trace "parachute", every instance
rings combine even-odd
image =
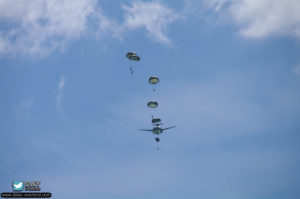
[[[161,119],[159,118],[153,118],[152,120],[152,124],[161,123]]]
[[[155,84],[159,83],[159,78],[154,76],[151,76],[149,79],[149,83],[151,84]]]
[[[157,108],[158,106],[158,102],[154,101],[151,101],[147,103],[147,106],[150,108]]]
[[[136,61],[140,61],[140,57],[134,52],[128,52],[126,55],[126,57],[130,60]]]

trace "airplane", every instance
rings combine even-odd
[[[163,131],[169,129],[174,128],[177,126],[173,126],[166,128],[161,128],[160,126],[156,126],[152,129],[140,129],[138,130],[145,131],[149,131],[153,133],[154,134],[158,135],[163,133]],[[156,142],[158,142],[161,140],[157,137],[155,138]]]

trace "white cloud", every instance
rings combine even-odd
[[[123,5],[123,9],[125,10],[125,21],[123,27],[130,30],[140,28],[142,27],[146,29],[150,38],[156,41],[162,42],[170,45],[170,40],[165,34],[166,28],[167,30],[167,25],[179,18],[179,14],[175,12],[171,9],[156,1],[148,2],[138,1],[134,1],[130,7]]]
[[[0,55],[16,55],[18,54],[30,56],[45,56],[56,50],[63,51],[70,42],[75,41],[83,37],[90,36],[99,40],[104,35],[111,35],[122,39],[123,33],[140,28],[146,28],[148,34],[151,39],[164,43],[170,44],[170,40],[165,34],[168,25],[180,16],[179,15],[159,2],[155,1],[146,2],[140,1],[135,1],[129,6],[123,5],[124,14],[124,21],[121,23],[104,15],[97,0],[78,0],[70,2],[69,0],[20,0],[16,3],[10,0],[0,0],[0,23],[6,24],[0,28]]]
[[[214,9],[217,12],[223,17],[227,17],[235,23],[239,28],[241,34],[246,37],[251,38],[263,38],[272,35],[289,35],[300,39],[300,1],[296,0],[287,0],[285,1],[279,0],[214,0],[209,3]]]
[[[0,21],[10,25],[9,29],[0,29],[0,54],[11,54],[20,53],[28,55],[45,55],[58,48],[62,50],[68,40],[77,39],[88,29],[88,18],[95,12],[96,6],[96,0],[79,0],[71,2],[67,0],[47,0],[43,1],[35,0],[21,0],[17,3],[9,0],[2,0],[0,3]]]

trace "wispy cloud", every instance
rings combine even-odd
[[[293,72],[298,75],[300,75],[300,65],[299,65],[297,66],[293,69]]]
[[[244,36],[248,38],[263,38],[272,35],[287,35],[295,37],[299,39],[300,37],[300,1],[292,1],[270,0],[243,0],[239,1],[233,0],[213,0],[208,3],[217,13],[235,23],[239,29],[240,33]]]
[[[23,102],[22,100],[21,107],[23,109],[30,109],[33,104],[33,101],[31,100],[24,100]]]
[[[61,114],[62,114],[62,110],[61,106],[63,98],[64,93],[65,79],[64,75],[63,74],[60,78],[60,82],[59,80],[57,88],[55,92],[56,106],[57,111]]]
[[[16,113],[19,114],[24,113],[31,109],[31,108],[34,103],[35,102],[31,99],[27,99],[22,101],[21,102],[16,108]]]
[[[171,9],[167,7],[159,2],[155,1],[149,2],[135,1],[129,6],[124,5],[122,6],[125,11],[125,18],[124,27],[127,29],[132,30],[130,29],[144,28],[146,29],[150,38],[156,41],[162,42],[167,44],[171,43],[169,38],[166,36],[165,32],[168,25],[178,19],[180,15]]]

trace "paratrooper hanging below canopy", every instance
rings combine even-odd
[[[130,60],[133,61],[140,61],[140,57],[134,52],[128,52],[126,55],[126,56],[129,60],[130,62]],[[132,75],[133,73],[133,66],[134,65],[130,64],[130,71]]]

